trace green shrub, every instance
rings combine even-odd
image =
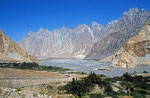
[[[37,97],[37,94],[35,93],[34,92],[33,97]]]
[[[95,84],[97,84],[103,87],[106,87],[106,92],[112,92],[112,89],[109,82],[104,78],[107,78],[103,75],[97,75],[93,72],[91,72],[88,77],[83,78],[79,80],[73,78],[72,80],[73,81],[69,83],[65,86],[60,89],[67,90],[67,93],[72,93],[70,94],[76,95],[80,97],[83,96],[92,90]]]
[[[89,94],[90,98],[103,98],[105,97],[100,94]]]
[[[143,73],[149,73],[147,71],[143,71]]]
[[[53,88],[51,85],[47,85],[47,89],[49,90]]]
[[[42,88],[39,93],[42,95],[46,94],[45,93],[45,92]]]
[[[22,89],[21,88],[17,88],[16,91],[21,91]]]
[[[146,98],[145,95],[141,94],[137,92],[134,92],[130,94],[135,98]]]

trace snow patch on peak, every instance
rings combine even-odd
[[[83,54],[74,56],[76,58],[80,59],[84,59],[85,57],[85,55],[81,55]]]
[[[93,32],[90,27],[88,28],[90,33],[93,38],[94,38],[94,36]]]

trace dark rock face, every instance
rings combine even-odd
[[[86,59],[100,59],[104,58],[113,54],[123,46],[128,40],[130,38],[137,35],[144,24],[150,17],[150,12],[142,9],[141,10],[135,9],[131,9],[127,12],[124,12],[124,13],[121,19],[120,19],[116,22],[113,24],[112,28],[109,29],[109,31],[113,31],[111,33],[107,33],[107,35],[103,38],[94,44],[94,45],[89,53],[86,57]]]

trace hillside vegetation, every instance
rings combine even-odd
[[[66,69],[61,67],[49,66],[42,66],[37,63],[33,62],[34,63],[28,62],[29,63],[23,62],[25,63],[0,63],[0,68],[8,68],[23,69],[35,70],[40,71],[46,71],[55,72],[59,72],[63,73],[67,71],[72,71],[70,69]]]
[[[101,98],[111,96],[114,98],[117,98],[123,96],[133,96],[135,98],[145,98],[146,95],[150,95],[150,88],[149,81],[150,83],[150,78],[148,75],[147,77],[132,75],[134,74],[125,73],[123,76],[119,77],[108,78],[104,75],[97,75],[94,73],[90,73],[89,76],[78,80],[73,78],[72,82],[70,82],[66,85],[59,88],[67,93],[72,94],[81,98],[82,97],[89,98]],[[100,90],[96,92],[98,93],[92,93],[92,92],[95,88],[96,85],[98,85]]]

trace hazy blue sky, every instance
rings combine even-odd
[[[0,0],[0,28],[10,37],[15,41],[19,41],[30,31],[36,31],[40,29],[42,26],[42,28],[50,30],[62,28],[60,27],[64,26],[69,27],[71,28],[76,26],[79,24],[84,24],[91,25],[92,21],[96,21],[100,24],[104,25],[111,21],[115,19],[119,19],[124,11],[128,11],[131,8],[137,8],[141,9],[143,8],[150,11],[150,0]]]

